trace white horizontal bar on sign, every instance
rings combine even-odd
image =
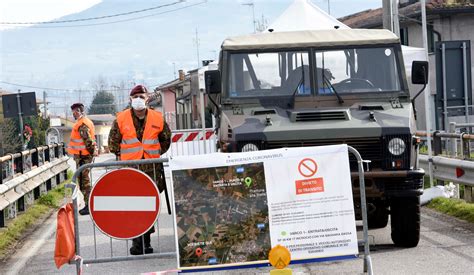
[[[94,207],[93,211],[156,211],[156,197],[152,196],[94,196]]]

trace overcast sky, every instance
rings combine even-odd
[[[0,22],[17,22],[48,21],[67,15],[80,12],[101,2],[101,0],[0,0]],[[312,2],[327,12],[330,10],[331,15],[338,17],[367,9],[380,7],[382,4],[382,0],[312,0]],[[239,2],[243,4],[253,2],[256,16],[259,17],[263,14],[267,13],[271,14],[275,12],[275,9],[280,10],[281,5],[288,5],[294,0],[216,0],[223,2]],[[12,27],[7,25],[0,25],[0,30]],[[121,2],[125,2],[128,0],[116,0],[118,6]],[[249,5],[249,12],[251,12],[251,8]]]

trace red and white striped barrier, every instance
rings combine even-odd
[[[167,157],[187,155],[195,155],[212,153],[217,152],[216,145],[216,136],[214,130],[211,128],[207,128],[203,130],[201,129],[173,130],[172,133],[172,142],[170,148],[164,156]]]
[[[206,129],[204,133],[202,130],[185,130],[181,131],[177,130],[172,132],[172,143],[181,142],[185,142],[201,140],[210,140],[210,139],[215,137],[215,134],[213,130]]]

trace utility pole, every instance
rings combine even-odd
[[[252,13],[253,23],[254,33],[256,33],[256,21],[255,17],[254,4],[253,2],[248,2],[250,3],[245,3],[241,4],[244,5],[248,6],[252,8]]]
[[[47,96],[46,91],[43,91],[43,105],[44,109],[43,118],[46,119],[47,119],[47,102],[46,100]]]
[[[427,83],[425,93],[424,91],[425,111],[425,119],[427,136],[427,140],[429,160],[429,169],[430,183],[430,187],[433,187],[433,177],[432,154],[432,149],[431,142],[432,138],[431,136],[432,132],[431,121],[431,91],[429,83],[429,78]],[[426,13],[426,0],[421,0],[422,29],[423,43],[425,50],[425,57],[427,61],[429,61],[428,48],[427,30]]]
[[[171,63],[173,64],[173,74],[175,80],[176,78],[176,67],[175,62]]]
[[[327,2],[328,9],[328,13],[330,16],[331,12],[330,5],[330,0],[327,0],[328,4]]]
[[[391,4],[391,0],[381,0],[383,1],[382,5],[383,11],[383,19],[382,17],[383,23],[383,28],[386,29],[393,31],[392,30],[392,13],[391,8],[392,8]]]
[[[200,68],[201,67],[199,53],[199,48],[200,42],[198,36],[198,30],[196,27],[195,34],[195,39],[194,39],[195,41],[197,53],[197,68]]]
[[[392,0],[392,32],[399,37],[400,37],[400,33],[399,16],[399,0]]]

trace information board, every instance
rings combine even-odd
[[[314,259],[355,257],[358,253],[358,248],[347,145],[335,145],[320,147],[290,148],[230,154],[218,153],[203,155],[174,157],[169,161],[172,172],[176,229],[176,242],[178,254],[178,268],[183,269],[230,267],[235,265],[262,264],[268,263],[268,254],[271,248],[278,244],[290,249],[292,261]]]

